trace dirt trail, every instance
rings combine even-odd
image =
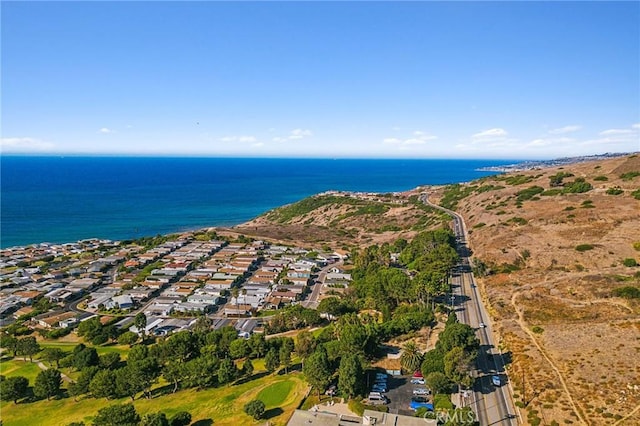
[[[65,381],[71,383],[75,382],[70,377],[63,373],[61,373],[61,378]],[[38,360],[37,365],[41,370],[45,370],[49,369],[43,362],[39,361]]]
[[[511,303],[518,316],[517,323],[520,327],[527,335],[555,372],[559,379],[563,389],[579,421],[584,425],[588,425],[588,422],[583,418],[582,414],[574,400],[571,393],[568,388],[561,372],[542,347],[537,341],[532,331],[527,327],[522,310],[518,308],[516,301],[519,293],[514,293],[511,298]]]

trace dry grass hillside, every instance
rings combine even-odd
[[[334,248],[348,248],[365,245],[392,242],[399,238],[409,239],[421,230],[438,226],[449,221],[448,216],[419,202],[411,193],[385,194],[377,195],[358,193],[337,193],[335,194],[322,194],[307,198],[296,203],[274,209],[251,221],[233,228],[234,231],[247,235],[303,245],[318,243],[329,245]]]
[[[431,201],[452,205],[466,220],[474,256],[486,264],[492,273],[479,280],[503,345],[513,354],[511,377],[518,400],[525,404],[530,419],[540,418],[541,424],[640,424],[640,300],[615,297],[614,289],[626,286],[640,287],[640,267],[631,265],[640,262],[640,156],[633,156],[495,176],[464,185],[436,189],[430,196]]]

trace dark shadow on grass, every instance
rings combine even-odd
[[[213,420],[209,418],[210,419],[205,419],[199,420],[191,424],[191,426],[210,426],[214,424]]]
[[[276,407],[265,411],[262,417],[263,419],[268,420],[269,420],[280,415],[284,413],[284,412],[280,407]]]
[[[257,380],[270,374],[272,374],[267,371],[265,371],[255,374],[254,374],[248,377],[242,378],[235,382],[236,385],[238,385],[246,383],[253,380]]]

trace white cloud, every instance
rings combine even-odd
[[[253,147],[259,147],[264,146],[264,143],[262,142],[258,142],[251,145]]]
[[[526,145],[526,147],[544,147],[553,145],[555,146],[563,144],[567,144],[577,141],[573,138],[563,137],[557,138],[541,138],[533,140]]]
[[[599,133],[601,136],[614,135],[624,135],[633,133],[633,130],[627,129],[609,129],[603,131]]]
[[[634,129],[640,129],[640,123],[636,123],[631,126]]]
[[[411,137],[404,139],[396,138],[394,137],[382,139],[384,144],[389,144],[396,145],[402,147],[421,145],[424,145],[428,141],[437,139],[437,136],[431,135],[426,133],[422,131],[413,131]]]
[[[563,134],[575,132],[582,129],[583,128],[579,125],[570,125],[559,128],[553,129],[548,132],[550,134]]]
[[[0,138],[0,146],[3,152],[21,152],[44,151],[51,150],[54,146],[54,144],[36,138],[22,137],[11,137],[9,138]]]
[[[253,136],[241,135],[239,136],[226,136],[219,139],[222,142],[235,142],[248,143],[257,142],[257,138]]]
[[[310,130],[297,128],[299,129],[294,129],[290,131],[288,135],[284,136],[277,136],[272,138],[272,141],[275,142],[281,143],[294,140],[299,140],[307,138],[313,136],[313,132]]]
[[[239,136],[238,139],[239,142],[256,142],[257,140],[257,138],[253,136]]]
[[[98,132],[104,134],[108,134],[115,133],[115,131],[111,129],[104,127],[100,129],[99,128]]]
[[[475,139],[481,139],[494,138],[503,137],[508,135],[507,131],[501,128],[493,128],[474,134],[472,137]]]
[[[385,138],[384,140],[383,138],[383,143],[388,144],[401,144],[403,141],[401,139],[395,138]]]
[[[288,139],[293,140],[301,139],[312,136],[312,132],[310,130],[306,129],[295,129],[291,131],[289,136]]]

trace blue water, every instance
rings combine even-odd
[[[43,242],[63,243],[93,237],[117,240],[174,232],[210,226],[228,226],[242,223],[275,207],[296,201],[313,194],[331,189],[384,192],[407,190],[420,185],[469,181],[492,173],[475,171],[478,167],[508,164],[514,161],[466,160],[380,160],[177,158],[103,157],[55,157],[1,156],[1,222],[0,247],[8,247]]]

